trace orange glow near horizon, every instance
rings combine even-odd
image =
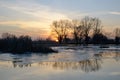
[[[57,38],[52,36],[51,40],[56,41],[54,42],[58,42],[58,39]]]
[[[58,42],[58,39],[54,40],[57,42]]]

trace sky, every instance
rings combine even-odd
[[[0,36],[2,33],[6,33],[6,32],[14,34],[19,36],[20,35],[29,35],[33,38],[46,38],[49,36],[50,32],[50,26],[54,20],[67,19],[81,19],[86,16],[94,17],[98,17],[102,22],[103,25],[106,30],[107,31],[111,31],[114,29],[112,28],[120,27],[120,0],[0,0]]]

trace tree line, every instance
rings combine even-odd
[[[38,52],[38,53],[42,52],[43,53],[55,52],[57,52],[53,50],[49,47],[42,44],[39,44],[37,43],[42,41],[33,41],[30,36],[26,36],[28,35],[24,36],[24,35],[18,37],[12,34],[7,33],[3,33],[1,38],[0,39],[0,51],[4,52],[4,53],[8,52],[13,53],[18,53],[33,52]]]
[[[116,28],[114,31],[115,34],[114,39],[111,39],[104,34],[103,27],[101,20],[99,18],[86,16],[87,17],[82,18],[84,19],[78,20],[65,20],[53,21],[53,23],[51,25],[51,30],[52,36],[56,37],[58,40],[58,41],[60,44],[65,43],[72,42],[70,43],[81,44],[86,44],[84,45],[91,44],[120,44],[120,28]]]

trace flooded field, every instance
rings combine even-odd
[[[53,49],[58,50],[58,53],[43,54],[39,53],[33,53],[19,54],[1,53],[0,56],[0,80],[120,80],[120,48],[119,46],[115,47],[116,46],[111,46],[108,48],[100,48],[97,46],[90,46],[86,47],[76,46],[78,47],[70,46],[64,46],[60,47],[53,47]]]

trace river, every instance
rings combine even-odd
[[[47,54],[39,53],[34,53],[18,54],[4,53],[0,53],[0,80],[120,80],[120,47],[112,46],[108,48],[100,48],[97,46],[82,47],[80,46],[62,46],[60,47],[52,47],[53,49],[58,50],[58,53],[51,53]]]

